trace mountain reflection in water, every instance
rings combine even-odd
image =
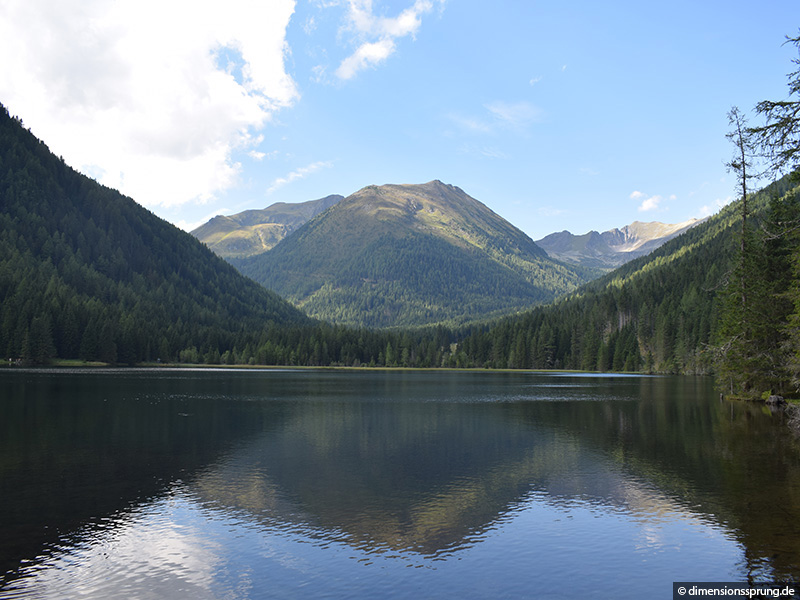
[[[568,580],[574,593],[596,590],[600,575],[609,594],[624,580],[631,597],[657,582],[668,592],[674,580],[797,579],[800,560],[798,447],[777,418],[753,406],[718,402],[708,380],[694,378],[594,377],[519,373],[126,371],[118,373],[1,373],[21,385],[7,401],[10,417],[0,432],[25,431],[0,441],[3,487],[0,524],[12,536],[0,545],[7,570],[2,597],[54,596],[77,587],[93,598],[111,592],[142,596],[144,590],[198,597],[256,597],[266,585],[272,594],[335,595],[337,589],[360,598],[382,590],[401,597],[413,590],[461,587],[466,594],[526,592],[534,579],[557,595],[559,578]],[[427,574],[409,578],[408,567],[422,567]]]
[[[453,550],[500,518],[533,491],[557,505],[576,499],[596,505],[622,508],[646,515],[678,514],[681,508],[626,476],[615,465],[594,451],[584,449],[574,434],[518,421],[511,412],[487,404],[455,405],[432,403],[326,403],[300,406],[282,428],[247,443],[197,479],[193,487],[201,501],[229,509],[242,510],[255,518],[310,524],[319,529],[337,532],[338,538],[360,548],[408,550],[427,555]]]

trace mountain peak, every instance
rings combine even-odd
[[[676,224],[667,224],[655,221],[651,222],[635,221],[628,225],[600,233],[594,230],[582,235],[575,235],[567,231],[551,234],[535,242],[552,257],[570,263],[609,270],[640,256],[647,254],[666,242],[705,220],[693,218]]]
[[[344,324],[374,326],[422,325],[446,321],[461,322],[514,311],[553,299],[556,295],[574,289],[585,280],[584,273],[551,260],[528,236],[457,187],[435,180],[422,184],[390,184],[365,186],[292,233],[269,252],[234,262],[245,274],[283,295],[314,316]]]

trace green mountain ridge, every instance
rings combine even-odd
[[[130,363],[156,359],[171,360],[187,349],[187,358],[214,357],[238,343],[258,342],[258,334],[271,324],[309,325],[311,321],[293,306],[245,277],[187,233],[157,217],[132,200],[75,171],[57,158],[0,104],[0,353],[38,364],[55,357]]]
[[[591,279],[592,272],[553,261],[529,237],[457,187],[434,181],[425,184],[369,186],[342,200],[295,231],[267,253],[230,261],[242,272],[296,304],[313,317],[337,323],[372,327],[411,326],[438,323],[457,324],[517,311],[549,301]]]
[[[196,237],[223,258],[241,258],[265,252],[273,247],[290,233],[321,212],[343,199],[341,195],[330,195],[324,198],[295,204],[279,202],[259,210],[249,210],[229,216],[218,215],[190,233]]]

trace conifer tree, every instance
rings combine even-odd
[[[800,98],[800,63],[800,58],[794,58],[793,62],[798,68],[788,76],[789,98],[780,101],[766,100],[759,102],[756,106],[756,112],[765,118],[765,124],[751,129],[761,154],[768,162],[770,168],[774,174],[790,172],[796,169],[800,164]],[[800,51],[800,35],[793,37],[787,37],[786,43],[793,43]]]
[[[756,240],[748,220],[748,182],[752,177],[752,159],[754,151],[753,135],[745,117],[736,106],[727,115],[732,129],[726,136],[734,145],[734,154],[727,166],[729,170],[735,173],[741,190],[740,209],[741,226],[738,243],[738,254],[726,288],[719,330],[720,334],[717,362],[718,383],[733,395],[751,396],[754,386],[754,372],[757,368],[754,333],[754,308],[761,299],[756,299],[753,294],[763,292],[754,284],[759,272],[757,263]]]

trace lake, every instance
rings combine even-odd
[[[113,370],[0,370],[0,598],[521,598],[672,598],[672,581],[800,581],[800,445],[785,426],[784,417],[757,405],[720,401],[710,378],[623,376],[520,372],[141,369]]]

